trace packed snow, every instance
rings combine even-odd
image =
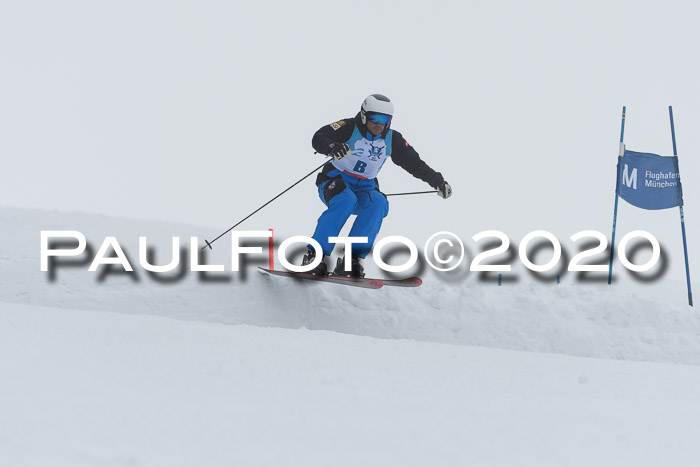
[[[81,230],[96,249],[106,235],[115,235],[136,266],[138,235],[151,237],[159,262],[169,255],[169,235],[212,237],[212,232],[191,226],[146,222],[82,214],[2,208],[0,218],[5,234],[24,241],[1,245],[0,296],[0,464],[5,465],[338,465],[692,465],[699,454],[694,429],[700,414],[700,320],[683,300],[682,288],[665,295],[652,288],[566,283],[560,285],[531,282],[498,285],[469,278],[451,282],[426,273],[424,285],[416,289],[363,290],[332,284],[296,281],[259,274],[250,263],[247,274],[230,272],[211,282],[189,272],[165,282],[138,270],[130,274],[111,267],[88,273],[89,254],[68,266],[59,262],[52,275],[39,270],[39,230]]]
[[[699,453],[696,426],[700,416],[700,368],[695,366],[593,359],[391,339],[379,339],[324,331],[292,330],[174,320],[164,317],[4,304],[0,319],[0,414],[0,463],[9,466],[163,466],[298,465],[303,466],[560,465],[695,465]]]

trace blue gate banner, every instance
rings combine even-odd
[[[617,190],[622,198],[632,205],[645,209],[652,210],[665,209],[683,205],[682,193],[677,156],[669,157],[648,153],[643,153],[631,151],[625,149],[624,156],[619,156],[617,170]]]

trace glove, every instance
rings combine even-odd
[[[452,193],[452,189],[450,185],[445,181],[443,181],[436,187],[437,189],[437,193],[441,198],[446,199],[450,197]]]
[[[332,157],[337,160],[341,160],[342,159],[351,153],[350,147],[344,143],[332,143],[330,146],[330,150],[328,155]]]

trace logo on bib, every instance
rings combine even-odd
[[[370,153],[368,156],[369,159],[373,161],[378,161],[382,155],[382,151],[386,148],[379,146],[381,147],[375,147],[370,141]]]

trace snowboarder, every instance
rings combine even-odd
[[[337,236],[351,214],[357,215],[350,232],[349,237],[368,237],[368,243],[353,245],[351,258],[339,257],[333,274],[364,277],[364,269],[360,261],[369,253],[382,224],[383,219],[388,213],[388,200],[379,190],[377,175],[387,159],[391,158],[393,162],[417,178],[421,179],[437,190],[438,195],[445,199],[451,196],[452,190],[441,174],[428,166],[397,130],[390,129],[395,107],[388,97],[378,94],[372,94],[363,101],[360,112],[353,118],[346,118],[322,127],[313,135],[312,146],[317,152],[335,158],[318,173],[316,183],[320,198],[327,208],[319,218],[313,237],[321,245],[323,257],[319,265],[310,272],[319,275],[329,275],[324,259],[331,254],[334,244],[329,242],[329,237]],[[315,250],[310,245],[301,265],[308,265],[316,258]],[[345,262],[348,258],[351,262],[351,272],[345,272]]]

